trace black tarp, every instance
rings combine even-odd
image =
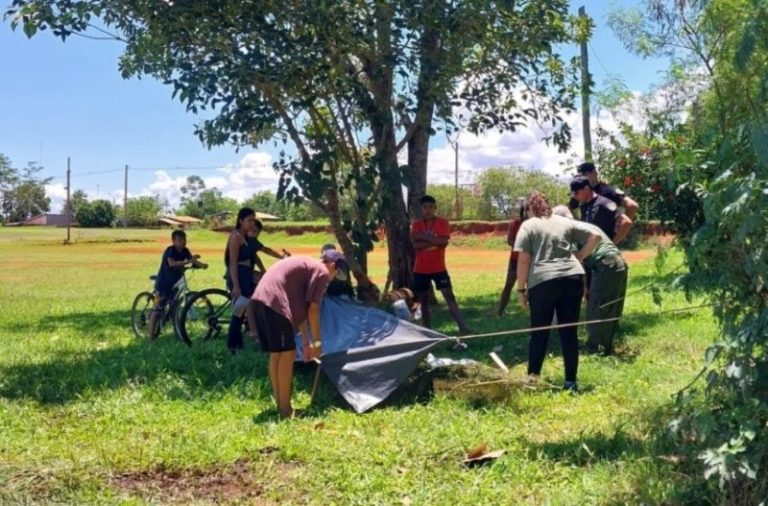
[[[325,297],[321,311],[321,324],[323,343],[322,369],[344,398],[359,413],[365,412],[384,400],[408,377],[431,350],[450,339],[444,335],[399,319],[390,313],[366,306],[342,297]],[[297,361],[302,359],[302,340],[297,335]]]

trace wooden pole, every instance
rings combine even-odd
[[[67,174],[66,197],[66,204],[67,210],[66,214],[67,222],[67,233],[66,244],[70,244],[71,234],[70,229],[73,216],[71,203],[70,196],[70,189],[71,165],[70,156],[67,159]]]
[[[582,124],[584,144],[584,161],[592,161],[592,146],[590,120],[590,88],[591,78],[588,65],[588,52],[587,39],[586,36],[580,41],[581,57],[581,87],[582,109]],[[585,6],[581,6],[578,11],[580,18],[586,18]]]
[[[127,229],[127,212],[128,190],[128,166],[126,163],[125,167],[124,180],[124,200],[123,227]]]
[[[460,210],[459,191],[458,177],[459,171],[459,145],[458,138],[454,145],[455,157],[455,220],[461,220]]]

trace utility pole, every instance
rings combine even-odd
[[[128,166],[126,163],[125,167],[124,178],[124,200],[123,227],[127,229],[127,214],[128,192]]]
[[[580,34],[582,40],[580,41],[581,57],[581,87],[582,109],[582,124],[584,144],[584,161],[592,161],[592,146],[590,122],[590,89],[591,78],[588,66],[588,53],[587,38],[588,34],[586,30]],[[580,19],[585,25],[589,22],[586,15],[585,7],[581,6],[578,11]]]
[[[459,170],[459,145],[458,138],[454,144],[455,160],[455,211],[456,221],[461,219],[460,213],[459,190],[458,178]]]
[[[66,214],[67,224],[67,233],[66,244],[70,244],[70,230],[72,219],[72,209],[70,197],[70,190],[71,186],[70,182],[71,172],[71,167],[70,156],[67,159],[67,171],[66,200],[66,206],[67,210]]]

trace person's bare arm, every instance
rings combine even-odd
[[[430,243],[434,246],[443,247],[447,247],[447,246],[449,242],[449,237],[445,236],[435,236],[430,239]]]
[[[302,338],[303,348],[303,361],[307,362],[311,361],[314,356],[314,351],[311,345],[309,337],[308,324],[306,320],[299,325],[299,331]]]
[[[620,214],[617,219],[616,228],[613,240],[614,244],[620,244],[627,236],[633,224],[632,220],[625,214]]]
[[[527,288],[528,278],[531,261],[531,255],[526,252],[519,252],[518,256],[517,267],[518,299],[521,307],[525,309],[529,309]]]
[[[228,244],[229,254],[229,273],[232,283],[232,298],[236,299],[242,294],[238,274],[238,260],[239,248],[240,248],[242,239],[238,236],[231,236]]]
[[[601,240],[601,236],[597,234],[590,234],[586,242],[582,248],[573,255],[580,261],[582,261],[591,254],[597,246]]]
[[[268,247],[264,247],[260,250],[271,257],[278,259],[283,259],[284,255]]]
[[[254,263],[255,265],[261,273],[265,273],[266,269],[261,258],[257,255],[259,254],[255,254],[254,257]]]
[[[625,195],[621,202],[622,207],[624,207],[626,213],[630,220],[634,220],[635,217],[639,209],[639,205],[630,197]]]
[[[183,267],[190,263],[194,264],[199,257],[199,255],[195,255],[189,259],[179,260],[175,260],[169,257],[168,257],[167,261],[168,265],[172,268]]]
[[[192,258],[190,262],[194,268],[199,268],[205,269],[209,266],[207,264],[199,261],[200,257],[200,255],[192,255]]]
[[[507,236],[507,243],[510,247],[514,247],[515,238],[516,232],[516,222],[515,220],[511,220],[509,224]]]
[[[320,312],[320,305],[315,303],[310,303],[308,313],[308,320],[312,335],[314,339],[313,344],[314,356],[318,358],[322,355],[321,349],[323,340],[321,335]]]

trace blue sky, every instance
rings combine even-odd
[[[56,201],[62,195],[67,156],[72,158],[72,187],[86,190],[91,197],[109,198],[123,189],[123,165],[131,166],[129,189],[130,194],[159,193],[172,201],[178,196],[178,184],[186,175],[195,173],[208,178],[209,184],[222,186],[231,196],[244,197],[257,190],[275,186],[269,165],[271,152],[268,146],[238,152],[229,147],[205,149],[194,134],[194,124],[199,120],[171,97],[171,89],[153,80],[122,80],[116,65],[123,47],[117,42],[95,41],[74,37],[63,43],[46,32],[28,40],[20,30],[14,33],[6,23],[0,26],[0,59],[3,69],[0,85],[3,107],[0,117],[0,151],[20,167],[31,161],[41,162],[47,175],[56,178],[49,191]],[[666,67],[665,61],[643,60],[627,53],[605,23],[605,16],[611,6],[636,5],[636,1],[592,0],[572,3],[573,11],[584,3],[598,26],[590,45],[591,70],[599,88],[609,73],[620,75],[632,90],[647,92]],[[530,153],[516,162],[537,168],[552,162],[537,155],[539,141],[530,134],[519,136],[510,134],[460,139],[469,152],[461,161],[462,180],[467,181],[487,164],[497,163],[509,153]],[[430,161],[431,181],[440,182],[446,178],[448,160],[453,158],[443,138],[435,138],[432,143],[435,162]],[[89,175],[84,174],[104,171],[115,172]]]

